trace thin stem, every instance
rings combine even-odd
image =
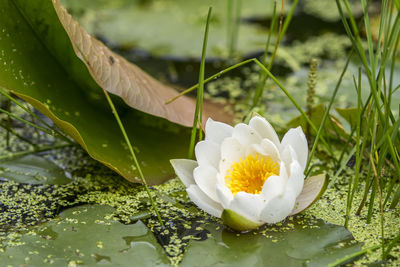
[[[106,90],[103,89],[103,91],[111,109],[118,124],[123,135],[131,155],[134,161],[136,169],[138,170],[140,178],[145,188],[145,190],[150,200],[152,206],[156,214],[161,225],[162,226],[164,226],[164,224],[161,217],[154,200],[149,190],[148,186],[137,158],[132,146],[130,140],[122,123],[115,107],[109,95]]]
[[[50,129],[55,133],[56,133],[58,137],[59,137],[65,141],[72,144],[73,142],[56,128],[50,125],[43,120],[28,108],[26,107],[10,95],[7,91],[0,87],[0,93],[6,97],[11,101],[21,108],[44,125]],[[54,137],[54,134],[50,134],[53,135]]]
[[[57,149],[68,147],[75,146],[75,144],[58,144],[60,145],[55,145],[49,146],[39,147],[33,150],[28,150],[20,152],[16,152],[10,155],[0,156],[0,161],[5,160],[13,159],[14,158],[23,156],[47,151]]]
[[[397,236],[391,241],[387,247],[387,248],[383,255],[383,258],[386,259],[390,252],[397,244],[398,243],[400,242],[400,231]]]
[[[54,133],[50,130],[46,128],[44,128],[26,120],[15,115],[1,108],[0,107],[0,112],[2,112],[13,118],[22,122],[28,125],[38,129],[39,130],[49,135],[54,136]]]
[[[7,131],[6,134],[6,144],[7,148],[10,147],[10,131]],[[6,121],[8,130],[9,129],[11,129],[11,119],[9,115],[8,114]],[[9,113],[11,110],[11,103],[9,99],[6,102],[6,109]]]
[[[316,127],[312,121],[311,121],[307,115],[298,104],[286,89],[263,64],[256,59],[253,59],[256,64],[261,67],[262,70],[266,72],[269,77],[277,84],[290,100],[293,104],[298,110],[306,121],[312,128],[316,133],[318,131]],[[320,138],[328,150],[334,160],[336,161],[333,151],[331,147],[322,136]]]
[[[11,133],[12,134],[18,138],[22,141],[23,141],[33,146],[38,146],[26,138],[24,137],[14,130],[7,125],[3,125],[0,121],[0,127],[6,130],[8,132],[6,133]]]
[[[282,25],[283,18],[284,12],[284,0],[282,0],[282,3],[280,19],[280,26],[278,31],[278,35],[273,54],[272,55],[268,64],[267,69],[270,70],[276,57],[279,46],[283,36],[284,36],[288,27],[290,23],[295,9],[298,3],[298,0],[294,0],[291,7],[290,11],[289,11],[287,16]],[[263,79],[259,84],[255,92],[252,105],[250,109],[250,110],[257,106],[258,105],[264,90],[264,86],[267,80],[268,76],[264,75],[260,75]]]
[[[210,7],[208,11],[207,19],[204,36],[203,42],[201,62],[200,66],[199,77],[199,88],[197,92],[196,105],[194,116],[193,125],[191,135],[188,157],[189,159],[193,158],[193,154],[195,145],[197,129],[198,123],[202,124],[202,115],[203,103],[204,81],[204,76],[205,62],[207,46],[210,19],[211,17],[212,7]],[[202,131],[199,127],[199,139],[202,139]]]
[[[328,106],[325,112],[321,123],[315,138],[307,163],[305,168],[307,176],[308,176],[309,172],[309,167],[314,155],[317,146],[323,130],[325,126],[326,119],[328,118],[331,107],[339,89],[344,76],[346,72],[352,55],[352,50],[349,55],[344,68],[337,83],[333,93],[330,99],[329,105]]]
[[[344,257],[335,261],[335,262],[328,264],[327,267],[334,267],[342,265],[351,260],[362,255],[369,253],[379,248],[380,246],[381,245],[377,245],[370,247],[356,252],[351,254],[347,255]]]
[[[252,58],[236,64],[235,64],[213,75],[204,80],[204,83],[206,83],[212,80],[220,77],[220,76],[246,64],[254,62],[254,58]],[[169,104],[177,99],[182,96],[198,88],[199,84],[198,83],[183,91],[176,96],[165,102],[165,104]]]

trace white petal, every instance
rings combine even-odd
[[[196,183],[203,192],[214,201],[218,201],[218,199],[216,193],[217,174],[217,170],[213,167],[209,165],[200,165],[194,169],[193,176],[194,174],[194,179]]]
[[[281,159],[284,163],[285,161],[286,166],[290,166],[290,164],[294,161],[298,161],[297,155],[295,151],[294,150],[291,145],[286,145],[281,154]],[[289,171],[289,175],[290,177],[290,173]]]
[[[291,190],[286,190],[284,194],[270,199],[262,210],[260,214],[260,218],[263,222],[268,223],[276,223],[281,221],[287,217],[291,212],[294,208],[296,198],[295,193]]]
[[[296,198],[301,192],[303,188],[304,182],[304,176],[305,178],[303,171],[304,171],[300,165],[297,161],[293,161],[290,166],[290,176],[288,180],[287,187],[287,188],[291,188],[295,193]]]
[[[270,156],[273,161],[279,162],[280,160],[280,154],[278,149],[274,143],[268,139],[263,139],[261,143],[261,147],[264,149],[265,153],[265,155]]]
[[[262,144],[253,144],[250,146],[246,148],[246,154],[245,152],[246,158],[248,155],[252,155],[259,154],[263,156],[271,158],[274,162],[280,162],[280,159],[279,152],[276,147],[271,141],[267,139],[263,139],[261,143]]]
[[[249,125],[252,128],[260,135],[262,139],[266,138],[273,142],[278,149],[280,145],[280,143],[279,138],[274,129],[270,124],[265,118],[259,116],[255,116],[250,120]]]
[[[266,200],[259,194],[251,194],[244,192],[238,192],[234,197],[230,204],[229,209],[236,212],[237,213],[254,222],[260,222],[259,215],[261,211],[261,210],[265,205]]]
[[[290,129],[285,135],[282,140],[281,144],[281,148],[284,149],[287,145],[291,145],[295,152],[296,152],[298,160],[303,169],[305,168],[307,160],[308,152],[308,147],[306,138],[301,128],[302,127],[298,127],[294,129]]]
[[[224,139],[228,137],[232,136],[233,127],[227,124],[220,122],[215,121],[210,118],[209,118],[206,123],[205,130],[205,140],[209,140],[214,142],[218,144],[221,144]]]
[[[195,153],[197,161],[200,166],[205,165],[211,165],[216,168],[218,168],[219,163],[220,159],[220,146],[217,144],[211,141],[201,141],[196,144],[195,149]]]
[[[261,155],[266,155],[266,152],[263,147],[262,148],[260,144],[252,144],[252,145],[245,148],[245,157],[249,156],[250,155],[260,154]]]
[[[198,207],[206,212],[211,215],[217,217],[221,217],[221,216],[223,209],[221,205],[215,202],[208,197],[203,192],[199,187],[195,185],[192,185],[186,190],[192,202],[194,202]]]
[[[230,206],[230,204],[233,199],[233,195],[232,193],[226,186],[219,183],[216,186],[216,193],[219,201],[225,210],[226,209]]]
[[[221,160],[219,166],[219,171],[223,178],[224,177],[226,176],[226,171],[231,168],[231,165],[235,162],[239,162],[241,158],[245,158],[245,151],[244,147],[234,138],[230,137],[225,139],[222,143],[221,148]]]
[[[262,189],[261,194],[267,201],[275,197],[283,194],[285,190],[286,185],[288,178],[286,168],[284,162],[280,162],[280,172],[279,176],[270,176],[265,182]]]
[[[232,137],[236,138],[242,145],[246,147],[251,145],[252,144],[257,144],[261,143],[261,138],[257,132],[248,125],[247,125],[243,123],[240,123],[235,126],[233,130]]]
[[[171,159],[170,162],[176,174],[180,179],[185,186],[188,187],[193,184],[195,184],[193,173],[194,169],[198,166],[197,162],[193,160],[183,159]]]

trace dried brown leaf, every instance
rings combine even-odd
[[[111,93],[119,96],[130,106],[136,109],[168,120],[186,126],[192,126],[195,107],[195,100],[185,96],[179,98],[170,104],[166,105],[165,102],[178,94],[173,88],[164,85],[127,60],[113,52],[101,42],[90,35],[75,21],[58,0],[53,0],[53,4],[57,14],[73,45],[76,55],[84,62],[93,78],[99,86]],[[208,117],[206,109],[204,115],[204,121]]]

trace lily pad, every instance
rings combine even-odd
[[[9,159],[0,161],[0,178],[4,178],[6,179],[13,180],[20,183],[39,184],[65,184],[70,182],[71,180],[66,177],[64,170],[49,160],[39,156],[31,155],[27,155],[27,156]]]
[[[95,159],[109,167],[130,181],[138,182],[137,171],[132,168],[133,163],[117,123],[107,104],[101,87],[94,81],[84,63],[76,56],[70,40],[59,20],[52,2],[48,0],[31,1],[7,0],[2,5],[0,11],[0,63],[2,67],[0,71],[0,86],[12,92],[30,103],[36,108],[55,122],[57,126],[72,137]],[[172,170],[167,159],[183,157],[186,153],[186,138],[187,130],[165,120],[149,116],[132,109],[121,103],[119,111],[130,138],[138,153],[139,160],[142,164],[144,173],[149,183],[154,184],[160,183],[171,177]],[[150,81],[151,77],[147,76],[146,81]],[[102,46],[103,52],[108,50]]]
[[[227,5],[228,1],[204,0],[167,0],[135,1],[125,0],[112,2],[99,0],[64,0],[63,3],[72,13],[83,26],[87,30],[92,34],[99,36],[124,49],[134,48],[144,50],[155,56],[164,56],[181,58],[186,57],[198,58],[201,50],[205,21],[205,15],[209,6],[213,6],[213,13],[210,27],[207,57],[228,58],[227,41]],[[242,3],[241,14],[243,19],[240,23],[237,48],[237,53],[242,56],[251,53],[263,51],[265,46],[267,31],[256,24],[250,23],[244,18],[266,18],[271,17],[273,10],[273,0],[249,0]],[[285,3],[286,10],[290,9],[290,4]]]
[[[0,261],[6,265],[23,266],[91,266],[95,265],[110,266],[129,266],[134,263],[141,266],[169,266],[167,257],[163,253],[162,249],[146,226],[140,221],[130,225],[125,225],[108,217],[115,210],[107,206],[93,205],[87,205],[69,209],[61,213],[59,218],[34,229],[21,237],[21,245],[4,248],[4,252],[0,252]]]
[[[299,221],[289,222],[283,226],[275,227],[273,226],[260,230],[263,234],[252,232],[241,234],[224,229],[222,230],[216,225],[209,225],[206,227],[210,232],[209,238],[205,241],[199,241],[191,240],[186,250],[181,266],[325,266],[330,263],[347,255],[361,250],[361,244],[355,242],[350,232],[346,230],[343,226],[339,226],[325,223],[321,220],[312,221],[303,219]],[[288,229],[287,224],[293,225]],[[280,227],[286,230],[279,230]]]

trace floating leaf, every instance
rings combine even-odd
[[[327,224],[318,219],[314,226],[312,221],[305,219],[299,223],[295,221],[289,223],[293,227],[287,227],[287,225],[266,227],[265,230],[261,230],[264,234],[253,232],[241,234],[227,230],[222,230],[216,225],[209,225],[205,228],[210,232],[208,240],[202,241],[191,240],[186,250],[181,266],[325,266],[344,256],[360,250],[361,244],[355,243],[351,233],[342,226]]]
[[[140,220],[134,224],[125,225],[108,217],[115,209],[106,206],[94,205],[86,205],[68,209],[60,214],[60,218],[33,229],[22,236],[20,245],[6,247],[4,252],[0,252],[0,260],[4,265],[23,266],[46,266],[51,264],[55,266],[89,266],[100,264],[104,266],[130,266],[134,263],[140,266],[169,266],[168,260],[153,235]]]
[[[306,179],[304,182],[303,190],[297,198],[295,208],[290,215],[294,215],[299,213],[304,210],[310,206],[321,197],[327,186],[327,180],[324,173],[319,175],[313,176]]]
[[[26,155],[28,156],[14,158],[0,161],[0,177],[6,179],[13,180],[20,183],[39,184],[65,184],[70,182],[71,180],[66,177],[64,170],[49,160],[39,156],[31,155]]]
[[[145,1],[147,2],[126,0],[115,2],[96,0],[64,0],[62,2],[88,31],[96,36],[101,36],[111,43],[116,44],[124,50],[134,48],[144,50],[155,56],[185,58],[199,58],[201,49],[205,20],[204,16],[209,6],[213,6],[214,11],[210,25],[210,35],[207,55],[211,57],[228,58],[227,40],[228,36],[227,13],[227,1],[203,0],[193,0],[189,1],[181,0]],[[242,6],[241,12],[243,20],[240,22],[237,49],[237,53],[242,56],[257,52],[262,52],[265,48],[267,32],[256,23],[251,23],[246,18],[254,19],[271,17],[273,10],[273,0],[248,0]],[[285,10],[290,9],[290,3],[285,3]]]
[[[88,35],[65,11],[58,1],[54,1],[57,11],[71,34],[72,44],[50,0],[27,1],[17,0],[7,0],[2,5],[0,15],[0,86],[21,97],[55,122],[57,126],[76,140],[95,159],[106,165],[131,181],[138,182],[137,172],[131,168],[133,164],[118,126],[108,106],[101,88],[97,82],[108,90],[119,93],[128,99],[133,96],[143,95],[145,97],[133,97],[146,112],[153,112],[184,125],[190,125],[192,116],[183,114],[193,114],[194,107],[189,99],[183,98],[172,106],[158,106],[172,94],[172,89],[165,87],[143,72],[120,57],[112,53],[102,44]],[[160,183],[171,177],[172,171],[167,159],[183,157],[186,153],[186,143],[182,141],[186,135],[186,129],[160,119],[146,115],[121,104],[119,109],[121,118],[134,145],[144,169],[144,173],[150,184]],[[90,66],[88,71],[85,65],[75,54],[74,48],[78,50],[78,56],[90,59],[84,62]],[[156,89],[162,90],[155,93]]]

